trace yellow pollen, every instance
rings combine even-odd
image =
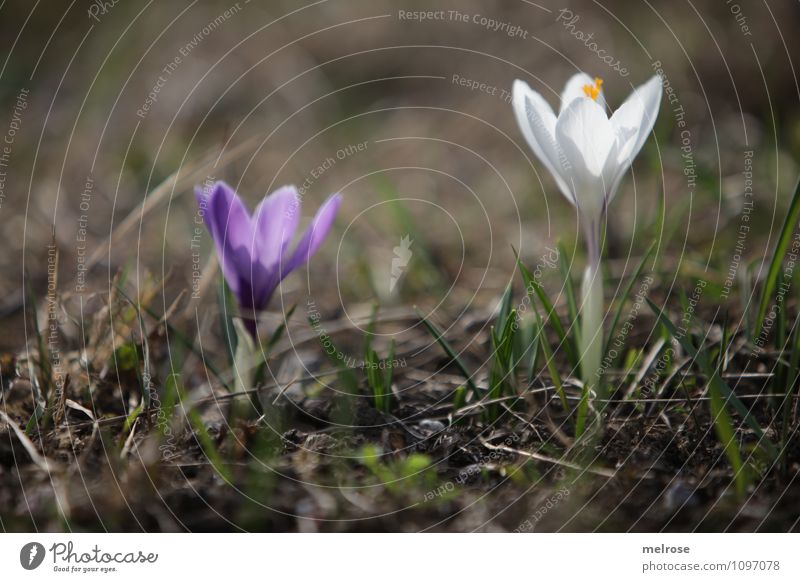
[[[587,84],[582,87],[586,96],[596,101],[600,93],[603,84],[603,80],[599,77],[595,77],[594,84]]]

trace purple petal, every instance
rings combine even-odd
[[[265,198],[257,207],[253,216],[256,244],[254,258],[268,270],[277,270],[282,259],[287,246],[293,238],[299,222],[300,212],[300,199],[296,188],[292,186],[284,186]]]
[[[205,203],[204,220],[214,241],[223,274],[233,292],[239,296],[245,290],[241,280],[251,281],[250,270],[253,242],[253,231],[249,214],[244,204],[232,188],[223,182],[217,182],[207,196],[200,190],[195,192],[199,204]]]
[[[260,311],[266,307],[277,285],[273,271],[265,269],[258,261],[252,261],[249,254],[243,253],[243,260],[247,260],[247,264],[242,264],[238,273],[240,286],[237,296],[240,307]]]
[[[281,279],[289,273],[310,260],[324,241],[337,215],[342,199],[341,194],[334,194],[320,208],[298,244],[292,256],[284,265],[281,275]]]

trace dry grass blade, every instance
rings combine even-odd
[[[57,468],[57,464],[40,454],[34,444],[30,439],[4,411],[0,410],[0,417],[13,431],[33,462],[41,469],[48,473]]]
[[[179,169],[155,187],[144,199],[114,230],[112,235],[99,245],[89,258],[86,264],[86,268],[91,268],[105,255],[110,252],[111,247],[123,239],[151,212],[161,204],[175,191],[182,191],[195,185],[202,177],[205,171],[210,167],[223,167],[244,153],[262,138],[255,136],[232,148],[226,155],[220,157],[218,153],[209,154],[203,160]]]
[[[93,422],[97,422],[92,411],[78,403],[72,400],[67,398],[64,403],[66,408],[69,408],[80,412],[84,414],[90,418]]]
[[[562,466],[570,469],[592,474],[606,478],[613,479],[616,475],[616,471],[599,468],[583,467],[574,463],[560,459],[556,459],[548,456],[533,452],[525,451],[502,445],[493,445],[489,443],[484,439],[480,439],[483,446],[489,450],[505,452],[522,456],[546,463]]]

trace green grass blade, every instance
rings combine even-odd
[[[512,308],[513,294],[513,282],[509,282],[505,290],[500,304],[500,308],[497,319],[497,326],[504,325]]]
[[[467,385],[479,400],[483,396],[472,379],[473,374],[469,372],[453,348],[443,335],[436,325],[426,319],[417,308],[416,312],[425,327],[430,334],[442,348],[450,359],[453,364],[456,365],[466,380]]]
[[[542,332],[539,322],[535,320],[531,322],[530,329],[530,336],[531,340],[529,346],[530,354],[528,364],[527,379],[529,386],[531,383],[536,373],[539,350],[540,345],[539,336]]]
[[[129,434],[132,429],[135,422],[142,413],[143,411],[143,406],[144,405],[140,404],[127,416],[122,428],[122,432],[120,438],[120,442],[124,442],[124,437]]]
[[[645,264],[649,259],[655,248],[656,242],[653,241],[637,266],[626,288],[624,293],[619,299],[616,311],[609,330],[604,351],[607,355],[608,348],[613,340],[620,319],[625,305],[629,298],[633,287],[635,283],[639,278],[643,270]]]
[[[533,291],[536,295],[542,305],[547,316],[547,323],[550,323],[558,336],[561,344],[564,348],[571,365],[576,369],[578,368],[579,359],[577,356],[577,347],[572,338],[568,338],[564,329],[553,306],[549,300],[543,288],[535,279],[530,271],[521,261],[515,250],[518,265],[525,284],[526,292]]]
[[[800,216],[800,181],[798,181],[777,242],[763,288],[755,325],[753,337],[757,338],[761,334],[769,305],[773,297],[784,258]]]
[[[136,370],[137,379],[140,385],[141,393],[141,402],[143,407],[143,411],[147,413],[151,410],[151,384],[152,376],[148,335],[145,324],[138,302],[134,302],[122,293],[123,298],[127,301],[135,312],[139,323],[142,342],[142,354],[140,354],[132,333],[130,341],[137,359],[141,361],[141,371],[137,361]],[[149,417],[147,414],[144,421],[149,422]]]
[[[565,294],[567,299],[569,322],[570,327],[574,329],[579,329],[576,324],[578,317],[578,311],[574,288],[570,271],[566,258],[566,254],[562,245],[558,244],[559,258],[559,265],[564,284]]]
[[[463,385],[457,388],[454,392],[453,401],[453,411],[458,410],[466,405],[467,387]]]
[[[711,411],[713,416],[715,431],[734,472],[735,486],[737,495],[740,499],[744,497],[748,483],[747,471],[742,459],[738,443],[736,439],[732,420],[727,411],[726,404],[721,395],[721,388],[722,380],[715,370],[709,382],[709,391]]]
[[[695,348],[690,339],[686,335],[682,335],[661,309],[648,299],[645,299],[658,319],[675,339],[679,342],[685,351],[691,356],[702,372],[711,379],[716,373],[708,359],[707,355],[704,350]],[[760,446],[765,449],[773,460],[777,457],[778,452],[774,445],[766,436],[763,430],[756,420],[723,379],[719,377],[718,388],[722,396],[731,405],[758,437]]]
[[[393,381],[394,373],[394,361],[396,353],[396,343],[393,338],[390,343],[390,347],[388,356],[387,361],[386,359],[387,364],[385,372],[385,378],[384,383],[387,389],[389,394],[391,395],[391,389]]]
[[[546,337],[545,329],[540,315],[534,302],[534,298],[531,293],[531,287],[526,286],[531,303],[532,309],[535,315],[536,323],[538,330],[537,336],[549,372],[557,392],[565,409],[568,410],[568,404],[561,379],[553,355]]]
[[[52,372],[50,356],[47,344],[39,326],[36,311],[36,301],[29,283],[30,279],[26,271],[25,286],[27,303],[31,312],[29,317],[34,329],[38,351],[39,374],[37,375],[32,361],[28,358],[29,379],[33,388],[37,408],[26,429],[27,434],[31,434],[32,427],[31,423],[38,424],[41,419],[43,426],[48,425],[51,414],[48,406],[52,396],[49,387],[52,380]],[[36,411],[41,407],[41,414]]]

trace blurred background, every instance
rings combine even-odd
[[[13,0],[0,3],[0,132],[4,137],[0,171],[0,220],[3,236],[0,271],[1,350],[20,349],[26,338],[23,314],[25,295],[41,299],[47,292],[48,245],[58,247],[58,291],[72,308],[92,310],[90,294],[109,291],[111,278],[124,267],[131,281],[166,278],[164,310],[183,293],[180,309],[214,309],[212,248],[205,229],[196,237],[194,186],[212,178],[226,180],[254,207],[265,194],[287,183],[302,188],[305,221],[330,193],[341,192],[345,199],[335,230],[305,275],[287,279],[273,309],[311,297],[325,317],[364,315],[372,304],[411,306],[452,318],[472,306],[491,306],[513,275],[513,246],[532,265],[559,241],[579,266],[583,259],[573,211],[525,143],[513,117],[509,93],[514,79],[523,79],[558,108],[558,95],[569,76],[580,69],[601,78],[612,110],[652,74],[662,73],[668,86],[655,132],[627,177],[609,215],[607,253],[616,276],[629,272],[652,240],[660,236],[662,257],[677,271],[704,272],[720,284],[729,264],[748,185],[753,191],[752,231],[743,250],[746,260],[760,262],[779,225],[797,175],[800,123],[796,33],[800,4],[790,0],[758,3],[732,2],[449,1],[327,0],[306,3],[279,1],[115,1],[27,2]],[[404,238],[411,254],[402,281],[391,283],[391,267]]]

